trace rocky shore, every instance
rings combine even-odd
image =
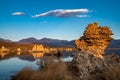
[[[111,69],[112,71],[112,69],[116,69],[117,68],[118,70],[116,77],[117,78],[119,79],[118,76],[117,76],[119,73],[118,74],[119,71],[120,72],[120,57],[114,54],[109,55],[105,56],[102,57],[104,58],[100,58],[94,57],[91,53],[85,52],[79,52],[75,54],[72,63],[71,61],[70,69],[72,72],[75,80],[107,80],[106,78],[107,76],[105,75],[103,75]],[[107,74],[114,75],[114,73],[117,73],[115,72],[114,71],[116,70],[113,70],[113,73],[112,74],[110,73]],[[115,79],[109,79],[111,80],[115,80]],[[113,76],[109,77],[111,78]],[[99,78],[99,79],[96,78],[100,77]]]

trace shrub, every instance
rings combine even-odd
[[[16,74],[12,79],[13,80],[73,80],[72,76],[67,67],[66,63],[65,63],[60,60],[56,61],[58,62],[52,62],[49,64],[45,66],[47,67],[45,67],[40,70],[34,70],[31,68],[27,67],[25,68],[21,71]]]

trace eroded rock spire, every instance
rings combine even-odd
[[[92,24],[88,24],[88,27],[87,25],[85,32],[84,30],[83,36],[76,40],[75,39],[76,48],[81,51],[86,51],[93,54],[95,57],[102,57],[102,56],[104,53],[105,48],[109,45],[112,39],[111,35],[113,35],[113,34],[109,27],[105,26],[98,26],[98,23],[96,22]]]

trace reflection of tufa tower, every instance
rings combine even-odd
[[[36,53],[32,53],[32,54],[34,58],[34,59],[38,59],[42,57],[43,57],[44,53],[40,52]]]
[[[21,53],[21,48],[17,48],[17,55],[20,55]]]
[[[4,56],[8,54],[9,53],[0,53],[1,57],[4,58]]]
[[[21,48],[17,48],[17,52],[21,52]]]
[[[3,59],[4,57],[4,56],[8,54],[9,49],[8,49],[3,46],[0,48],[0,54]]]
[[[35,59],[37,59],[43,57],[45,50],[44,46],[43,45],[39,45],[35,44],[33,47],[33,49],[31,51],[32,54]]]

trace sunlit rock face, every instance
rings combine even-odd
[[[83,36],[76,40],[75,39],[76,48],[81,51],[86,51],[90,53],[90,52],[96,57],[102,57],[102,56],[104,53],[105,48],[109,45],[112,39],[111,35],[113,35],[113,34],[109,27],[105,26],[98,26],[98,23],[96,22],[92,24],[88,24],[88,27],[87,25],[85,32],[84,30]]]

